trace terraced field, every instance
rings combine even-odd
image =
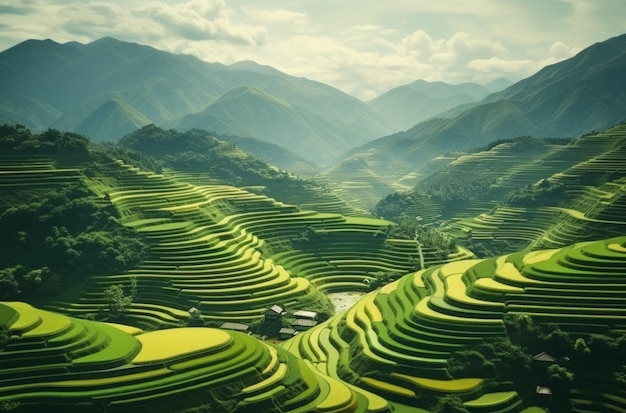
[[[126,273],[90,277],[89,288],[77,295],[73,292],[38,309],[17,301],[0,303],[0,406],[15,406],[25,412],[46,410],[130,412],[148,404],[152,410],[167,412],[205,405],[216,411],[347,412],[383,412],[431,409],[439,396],[457,396],[469,412],[516,412],[533,404],[524,393],[488,374],[457,375],[449,363],[460,351],[509,333],[505,320],[517,316],[529,317],[537,324],[557,323],[565,332],[588,341],[592,332],[626,332],[626,238],[625,234],[626,152],[621,143],[626,137],[626,126],[582,139],[574,144],[556,148],[546,156],[530,151],[528,161],[536,163],[536,170],[516,168],[514,159],[502,160],[503,147],[454,161],[469,168],[476,162],[501,164],[509,182],[535,182],[550,173],[550,182],[562,182],[568,186],[568,205],[527,208],[502,206],[477,218],[465,218],[449,226],[448,231],[463,236],[471,232],[473,238],[525,240],[531,249],[480,260],[464,248],[446,258],[444,266],[436,252],[414,241],[386,237],[390,221],[359,216],[335,196],[309,193],[310,199],[297,207],[260,194],[263,188],[236,188],[200,175],[167,170],[162,174],[143,172],[120,161],[101,167],[102,174],[85,174],[84,164],[59,164],[47,157],[20,158],[0,157],[0,187],[7,191],[55,187],[73,181],[85,181],[103,203],[111,203],[119,212],[123,224],[146,236],[151,245],[150,257]],[[277,347],[244,334],[219,329],[186,327],[194,306],[204,322],[259,322],[274,303],[291,310],[330,306],[324,292],[363,291],[362,301]],[[578,374],[567,394],[579,411],[626,412],[626,395],[617,379],[594,372]],[[136,283],[137,293],[125,316],[126,326],[88,320],[107,316],[106,288],[120,284],[129,288]],[[428,198],[410,212],[426,221],[438,221],[441,210]],[[374,291],[368,291],[382,273],[393,281]],[[489,207],[496,199],[472,204],[476,211]],[[595,178],[606,176],[601,185],[592,185]],[[573,160],[564,160],[563,151],[569,151]],[[588,160],[590,148],[600,155]]]
[[[626,324],[626,236],[601,241],[579,243],[566,248],[517,253],[489,259],[460,261],[418,271],[367,295],[353,307],[286,343],[284,347],[296,355],[308,360],[321,371],[335,378],[344,380],[386,399],[396,400],[409,405],[423,405],[431,395],[455,394],[463,399],[469,411],[518,412],[522,402],[517,394],[505,388],[500,390],[490,377],[455,377],[450,373],[448,361],[454,352],[489,338],[506,336],[504,316],[524,315],[531,317],[539,324],[553,322],[572,334],[583,334],[609,328],[624,331]],[[581,405],[599,402],[620,406],[616,411],[626,408],[622,392],[605,376],[606,393],[587,391],[585,379],[571,391]]]
[[[332,308],[321,291],[341,291],[364,290],[379,272],[393,273],[399,276],[411,270],[419,261],[419,252],[415,242],[385,238],[385,230],[392,222],[377,219],[345,216],[335,213],[301,209],[240,188],[218,184],[209,180],[206,185],[192,184],[202,178],[171,171],[166,176],[143,172],[119,161],[106,166],[106,173],[88,179],[79,168],[69,169],[74,179],[82,179],[106,202],[112,203],[120,213],[122,223],[146,236],[151,243],[151,256],[138,267],[122,274],[93,277],[90,287],[78,296],[70,295],[47,304],[45,308],[71,315],[97,317],[107,312],[104,290],[113,285],[131,286],[136,281],[138,295],[125,315],[134,323],[145,327],[176,326],[187,321],[191,307],[199,309],[205,321],[249,321],[261,319],[268,308],[277,303],[291,310],[326,307]],[[44,162],[36,159],[33,169],[41,168],[52,177],[59,173],[51,160]],[[440,258],[426,247],[422,253],[425,263],[439,262]],[[17,189],[30,183],[11,178]],[[13,162],[7,160],[2,170],[12,171]],[[312,236],[308,239],[293,243],[307,233]],[[461,251],[454,259],[462,258],[469,252]],[[20,168],[31,171],[29,164],[25,163]]]
[[[506,168],[494,168],[494,173],[503,174],[501,179],[506,180],[508,186],[530,184],[541,185],[542,180],[554,186],[560,185],[567,189],[561,198],[538,205],[519,207],[507,205],[496,206],[494,202],[481,208],[475,207],[480,214],[472,216],[466,216],[450,225],[448,229],[453,236],[461,238],[469,236],[475,241],[484,242],[519,241],[528,248],[555,248],[565,246],[577,241],[590,240],[620,235],[626,230],[624,202],[626,167],[626,126],[620,125],[606,132],[583,137],[568,145],[559,147],[533,161]],[[498,162],[506,162],[496,153],[506,149],[501,145],[488,152],[461,158],[457,162],[476,162],[488,155]],[[606,181],[598,185],[593,183],[599,180]]]
[[[81,179],[82,175],[78,167],[60,168],[56,166],[53,158],[42,156],[19,156],[11,155],[9,156],[0,154],[0,191],[12,190],[51,189]]]
[[[131,412],[149,405],[152,412],[168,412],[203,406],[211,411],[351,412],[380,411],[379,406],[368,410],[368,402],[346,385],[322,374],[284,350],[240,333],[207,328],[183,328],[131,334],[121,326],[77,319],[37,309],[20,302],[0,302],[0,326],[8,330],[9,337],[0,354],[0,403],[4,406],[12,405],[20,411],[55,411],[78,412],[90,411]]]

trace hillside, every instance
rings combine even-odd
[[[219,119],[212,121],[219,133],[239,134],[241,119],[235,110],[223,108],[223,95],[232,89],[259,90],[272,102],[283,101],[292,108],[273,120],[270,113],[260,117],[258,123],[247,129],[248,136],[279,143],[285,136],[274,137],[263,125],[288,121],[291,126],[288,131],[301,131],[295,138],[307,148],[315,148],[317,141],[329,131],[347,142],[337,148],[320,143],[322,158],[307,157],[308,161],[325,162],[350,146],[359,145],[393,130],[391,124],[382,116],[375,113],[363,102],[325,84],[293,76],[249,62],[228,66],[204,62],[191,56],[166,53],[147,46],[105,38],[87,44],[72,42],[60,44],[50,40],[28,40],[0,53],[0,120],[7,123],[21,123],[37,132],[52,127],[89,134],[93,139],[114,141],[141,126],[152,123],[168,126],[181,122],[181,128],[197,127],[186,123],[180,118],[214,108]],[[237,105],[244,105],[244,100],[239,100]],[[297,145],[288,148],[300,150]]]
[[[316,165],[312,162],[305,159],[287,148],[258,139],[224,134],[219,134],[219,139],[231,143],[240,148],[245,152],[253,155],[282,170],[288,171],[297,175],[312,176],[317,169]]]
[[[185,179],[195,183],[217,182],[246,187],[253,191],[299,205],[315,205],[319,203],[318,208],[326,208],[320,204],[327,204],[331,211],[351,215],[358,214],[358,210],[350,206],[334,193],[328,193],[321,187],[310,180],[300,179],[292,174],[268,164],[262,160],[242,151],[237,146],[217,138],[214,134],[203,130],[194,129],[184,132],[163,129],[153,125],[149,125],[123,137],[119,142],[120,145],[155,158],[164,167],[187,173]],[[248,142],[252,149],[258,145],[254,142]]]
[[[51,243],[71,255],[81,282],[37,295],[7,294],[0,306],[0,403],[22,413],[45,409],[96,413],[106,404],[108,411],[129,412],[145,405],[153,410],[182,412],[202,406],[217,411],[347,412],[450,411],[514,413],[544,402],[534,396],[537,384],[552,388],[552,406],[560,411],[623,411],[623,367],[613,360],[622,357],[626,327],[624,294],[626,259],[624,184],[626,127],[622,126],[571,141],[526,138],[495,143],[491,148],[455,159],[445,170],[424,181],[410,197],[395,197],[403,205],[385,219],[344,215],[327,190],[304,186],[204,131],[179,132],[148,126],[121,139],[120,145],[94,145],[82,136],[50,130],[37,136],[22,127],[4,126],[0,162],[0,197],[10,217],[32,211],[67,228],[51,228],[50,239],[32,231],[32,214],[6,221],[12,225],[4,238],[36,246]],[[116,268],[103,268],[89,253],[112,252],[110,248],[81,246],[83,229],[57,217],[77,217],[98,227],[114,224],[150,246],[140,261]],[[508,239],[504,232],[532,244],[527,249],[477,258],[464,247]],[[285,192],[310,200],[297,205],[261,194],[257,187],[234,187],[235,180],[250,184],[260,179],[279,181]],[[26,266],[33,260],[17,245],[0,258],[6,280],[7,267]],[[329,297],[338,292],[363,296],[353,306],[336,312]],[[279,346],[257,338],[278,336],[280,327],[300,331]],[[59,280],[28,270],[23,289],[43,275],[42,285],[51,287]],[[497,218],[474,222],[475,211],[496,206]],[[297,311],[315,311],[318,318],[303,328]],[[546,351],[553,365],[537,365],[532,358]],[[447,219],[443,232],[431,225]],[[58,193],[45,203],[40,194]],[[501,232],[490,238],[488,225]],[[517,206],[500,205],[503,198]]]
[[[201,112],[187,115],[171,124],[176,130],[186,130],[195,128],[214,131],[218,133],[242,136],[251,136],[289,148],[301,156],[310,159],[314,159],[321,164],[327,163],[354,146],[360,139],[348,128],[343,129],[335,124],[272,96],[255,87],[241,86],[229,90],[214,100]]]
[[[542,403],[559,412],[622,411],[626,408],[622,365],[613,361],[624,356],[625,302],[623,294],[625,286],[626,238],[622,237],[576,244],[562,248],[512,254],[480,260],[466,260],[433,267],[410,274],[367,295],[351,308],[287,342],[282,346],[297,356],[310,360],[319,371],[406,406],[419,406],[433,412],[517,412],[527,407]],[[536,393],[537,386],[550,388],[552,397],[544,401]]]
[[[477,102],[492,92],[502,89],[512,84],[505,79],[485,86],[473,83],[466,83],[455,85],[448,84],[441,82],[428,82],[421,80],[394,88],[367,102],[369,106],[392,121],[399,130],[406,130],[421,122],[460,105]]]
[[[373,211],[376,215],[389,219],[396,220],[403,216],[423,216],[425,225],[442,224],[458,240],[480,255],[485,256],[516,251],[523,249],[556,248],[575,242],[622,234],[624,230],[623,218],[626,212],[622,207],[626,165],[623,161],[626,144],[626,127],[622,124],[601,133],[587,135],[571,141],[567,140],[524,138],[495,143],[491,148],[459,157],[441,170],[423,179],[408,193],[395,194],[381,201]]]
[[[472,105],[467,109],[448,118],[428,120],[406,131],[375,140],[347,153],[345,157],[368,157],[374,171],[397,178],[416,169],[425,162],[447,152],[483,147],[495,140],[523,136],[546,137],[567,137],[578,136],[596,130],[603,130],[623,120],[626,109],[626,84],[621,74],[626,68],[626,34],[594,45],[565,61],[546,67],[534,75],[503,90],[488,96],[477,105]]]

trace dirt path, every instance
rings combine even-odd
[[[327,296],[330,300],[335,308],[335,312],[337,313],[351,307],[367,293],[361,292],[339,292],[337,293],[328,293]]]

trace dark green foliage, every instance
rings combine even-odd
[[[466,349],[455,352],[448,361],[449,371],[454,377],[493,377],[497,382],[506,383],[512,382],[523,385],[531,372],[531,356],[519,346],[514,344],[506,337],[498,337],[485,340]]]
[[[29,299],[45,293],[49,298],[70,283],[86,279],[91,275],[121,272],[138,264],[148,252],[148,245],[133,231],[122,226],[117,219],[117,212],[112,205],[100,202],[81,181],[53,191],[39,192],[21,204],[17,198],[13,205],[0,213],[0,231],[3,235],[0,253],[0,273],[1,297],[7,299]]]
[[[151,156],[161,161],[166,165],[183,171],[204,172],[234,185],[240,184],[253,185],[263,184],[267,181],[284,177],[285,173],[277,171],[261,160],[245,154],[232,144],[221,141],[212,134],[206,131],[193,129],[186,132],[178,132],[174,130],[166,130],[153,125],[149,125],[121,138],[120,145]]]
[[[403,216],[408,216],[408,210],[415,206],[419,206],[423,200],[415,190],[414,191],[402,192],[395,192],[388,195],[378,202],[378,203],[372,210],[372,214],[385,219],[398,220]]]
[[[504,198],[504,204],[522,207],[530,206],[534,207],[547,205],[552,206],[561,204],[566,197],[566,192],[567,188],[562,182],[550,181],[546,179],[542,179],[538,183],[521,187],[513,191]]]
[[[433,409],[433,413],[466,413],[470,412],[465,408],[461,399],[457,397],[448,395],[440,398],[436,404]]]
[[[447,236],[437,229],[427,226],[421,224],[421,220],[404,215],[396,221],[397,225],[390,226],[387,235],[390,238],[411,239],[415,239],[421,243],[423,247],[427,247],[436,251],[436,255],[442,260],[446,258],[448,254],[456,251],[457,243],[453,238]]]
[[[442,212],[460,210],[467,206],[470,202],[484,199],[488,199],[493,196],[497,188],[496,183],[496,177],[492,175],[476,173],[477,174],[447,174],[443,172],[437,173],[422,181],[418,184],[417,189],[422,191],[429,195],[434,201],[442,206]]]
[[[574,374],[564,367],[557,364],[554,364],[547,367],[548,382],[554,387],[560,390],[568,388],[574,380]]]
[[[157,173],[162,173],[162,164],[150,156],[138,151],[115,144],[105,143],[100,143],[96,148],[102,151],[104,155],[112,158],[121,160],[127,164],[145,171],[149,171]],[[86,171],[87,175],[94,168],[92,167]],[[94,156],[98,156],[97,152]]]
[[[0,351],[2,351],[6,345],[9,339],[9,335],[7,326],[5,325],[0,325]]]
[[[561,145],[566,145],[574,141],[570,138],[537,138],[529,136],[522,136],[511,139],[496,139],[484,147],[476,150],[477,152],[490,150],[503,143],[512,143],[515,148],[521,150],[525,150],[533,148],[540,148],[546,144]]]
[[[259,159],[243,152],[233,144],[219,140],[213,133],[202,130],[194,129],[184,132],[163,129],[153,125],[148,125],[122,138],[118,143],[124,148],[147,155],[156,159],[157,165],[167,166],[182,171],[206,173],[208,178],[216,178],[224,183],[239,186],[257,186],[265,188],[264,194],[277,199],[297,204],[300,196],[307,195],[311,188],[319,188],[316,184],[309,181],[294,178],[286,172],[278,170]]]
[[[496,372],[496,365],[491,361],[481,352],[475,349],[468,349],[454,352],[448,362],[448,371],[455,377],[492,377]]]
[[[45,154],[80,155],[88,156],[88,146],[89,140],[85,137],[75,133],[63,132],[53,129],[49,129],[38,135],[34,134],[22,125],[10,126],[5,124],[0,126],[0,153],[6,154],[9,153],[30,155]]]
[[[124,316],[128,308],[131,306],[136,294],[136,279],[133,278],[130,287],[126,288],[121,284],[115,284],[106,288],[103,293],[105,301],[108,305],[111,317],[115,318]]]

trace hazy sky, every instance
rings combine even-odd
[[[363,99],[369,99],[393,87],[420,79],[458,83],[469,81],[484,83],[503,75],[514,81],[529,76],[544,66],[567,58],[589,45],[626,32],[626,0],[282,0],[233,0],[143,1],[0,0],[0,51],[29,38],[50,38],[58,42],[75,40],[85,43],[106,36],[153,46],[171,52],[192,54],[211,62],[231,63],[242,60],[252,60],[269,65],[290,74],[322,81]]]

